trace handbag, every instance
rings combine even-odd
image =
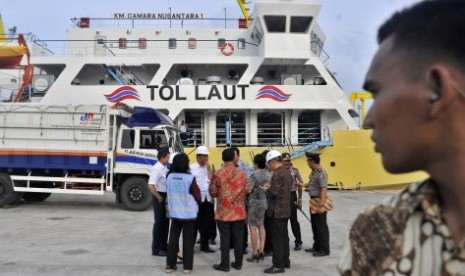
[[[334,208],[332,196],[328,195],[325,203],[321,208],[322,212],[326,212],[330,211]],[[320,198],[311,198],[310,201],[310,213],[313,214],[318,214],[317,209],[320,202]]]

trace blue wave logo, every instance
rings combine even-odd
[[[138,91],[132,87],[130,86],[123,86],[110,93],[111,94],[106,94],[104,95],[106,99],[110,102],[117,103],[119,103],[123,101],[131,99],[140,101],[140,97]]]
[[[274,86],[270,85],[265,85],[267,86],[262,87],[258,92],[255,99],[261,99],[265,98],[273,100],[279,102],[284,102],[288,100],[289,100],[292,95],[284,92],[278,88]]]

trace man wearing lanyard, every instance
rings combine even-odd
[[[154,221],[152,235],[152,256],[167,256],[167,241],[169,229],[169,220],[166,215],[166,177],[168,170],[166,166],[168,163],[170,156],[169,150],[165,148],[158,151],[157,158],[158,160],[152,168],[150,174],[148,184],[149,189],[153,196],[152,201],[154,212]]]
[[[209,150],[204,146],[199,146],[196,150],[196,162],[190,165],[190,171],[195,178],[201,192],[201,202],[199,206],[199,211],[196,223],[196,229],[198,229],[200,233],[200,250],[204,252],[211,253],[216,252],[209,247],[209,239],[213,237],[216,231],[216,223],[214,217],[214,206],[213,201],[208,191],[211,177],[211,173],[210,164],[208,163],[209,157]]]

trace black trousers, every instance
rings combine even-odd
[[[247,248],[248,246],[248,235],[247,224],[244,220],[244,228],[243,243],[244,243],[243,248],[244,252]],[[232,236],[231,235],[230,248],[234,248],[234,240]]]
[[[232,235],[234,242],[234,250],[235,260],[236,266],[242,266],[243,256],[243,241],[245,224],[245,220],[233,221],[219,221],[218,219],[217,224],[220,235],[220,241],[221,259],[220,266],[226,268],[230,268],[230,256],[229,254],[231,237]]]
[[[176,266],[177,258],[177,254],[179,251],[179,238],[182,230],[183,242],[183,266],[184,270],[193,270],[193,261],[195,238],[194,239],[195,228],[195,221],[186,221],[172,220],[170,229],[167,255],[166,262],[167,267],[172,267]]]
[[[329,242],[329,231],[327,223],[327,212],[323,213],[317,214],[311,214],[311,223],[313,235],[314,242],[313,247],[315,250],[324,252],[329,254],[330,253]]]
[[[264,247],[264,251],[267,252],[273,252],[272,235],[272,218],[271,218],[265,214],[264,220],[264,224],[266,235],[265,243]]]
[[[160,203],[153,195],[152,199],[152,203],[154,212],[154,221],[152,235],[152,253],[157,254],[160,250],[167,251],[167,243],[169,227],[169,220],[166,216],[166,193],[160,192],[159,193],[164,200]]]
[[[295,241],[294,241],[296,245],[302,245],[301,232],[300,224],[297,217],[297,213],[298,209],[296,204],[297,200],[297,193],[298,192],[295,191],[291,192],[291,203],[290,201],[291,207],[290,222],[293,235],[294,235]]]
[[[278,268],[284,268],[286,264],[290,264],[290,260],[289,257],[290,255],[288,229],[288,218],[279,219],[277,218],[271,218],[272,230],[271,236],[273,247],[273,252],[272,261],[274,266]]]
[[[214,204],[207,201],[203,201],[199,206],[199,211],[197,219],[195,225],[195,237],[198,229],[200,236],[200,245],[201,249],[209,249],[209,239],[216,237],[216,222],[214,218]]]

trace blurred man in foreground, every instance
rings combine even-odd
[[[376,145],[375,150],[381,153],[384,167],[391,173],[402,173],[425,169],[432,178],[412,185],[397,195],[359,215],[352,226],[339,268],[341,275],[462,275],[465,270],[465,187],[465,131],[464,123],[465,107],[465,1],[442,0],[437,1],[423,1],[410,8],[395,14],[380,28],[378,35],[379,49],[373,60],[366,77],[364,88],[373,94],[375,101],[367,116],[365,125],[373,130],[372,138]]]

